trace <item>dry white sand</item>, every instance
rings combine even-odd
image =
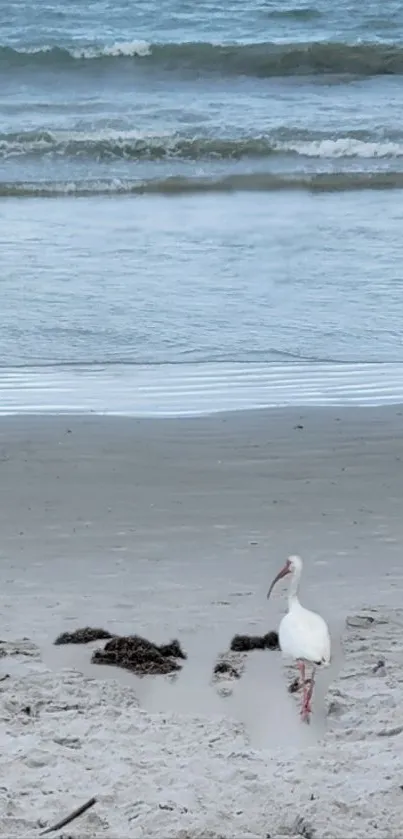
[[[399,609],[402,584],[402,529],[401,410],[383,409],[276,411],[189,420],[140,421],[93,418],[13,418],[0,422],[1,506],[0,600],[2,649],[7,655],[0,659],[0,696],[1,836],[32,837],[95,794],[98,804],[62,832],[65,837],[297,837],[399,837],[403,815],[403,609]],[[251,653],[239,683],[211,683],[212,664],[235,632],[261,633],[276,626],[286,605],[283,588],[267,603],[267,584],[288,553],[298,551],[306,558],[301,599],[328,618],[334,635],[335,657],[331,670],[319,679],[311,726],[300,724],[296,697],[287,694],[290,672],[274,652]],[[119,633],[137,632],[159,642],[177,636],[190,657],[175,681],[162,677],[139,679],[124,671],[90,665],[91,648],[53,648],[56,634],[88,624]],[[373,616],[371,624],[344,627],[349,613]],[[381,658],[386,666],[372,672]]]

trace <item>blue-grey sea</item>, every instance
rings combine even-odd
[[[92,410],[159,414],[271,404],[395,401],[403,395],[403,4],[394,0],[360,3],[355,0],[224,0],[219,4],[206,0],[101,0],[87,3],[71,0],[3,0],[0,16],[0,410]]]

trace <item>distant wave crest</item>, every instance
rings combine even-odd
[[[130,160],[159,160],[175,158],[196,161],[205,159],[238,160],[245,158],[264,158],[275,155],[305,156],[311,158],[351,158],[374,159],[403,157],[403,135],[400,141],[374,138],[362,139],[358,136],[332,137],[317,137],[288,132],[288,138],[281,139],[279,134],[239,137],[188,137],[170,133],[155,135],[132,131],[102,130],[87,132],[41,130],[24,132],[0,134],[0,159],[24,157],[44,157],[48,156],[92,159],[98,161],[123,159]]]
[[[102,195],[145,194],[174,195],[198,193],[261,192],[288,190],[305,190],[315,192],[345,191],[369,189],[386,189],[403,188],[403,172],[389,172],[374,173],[362,172],[283,175],[274,175],[265,173],[245,174],[235,174],[217,178],[207,177],[187,177],[183,176],[144,180],[100,179],[91,181],[35,182],[0,182],[0,197],[57,197]]]
[[[301,22],[306,22],[317,19],[322,17],[322,12],[313,6],[297,7],[281,8],[276,8],[267,10],[267,16],[272,19]]]
[[[95,62],[112,63],[124,60],[135,62],[139,67],[167,71],[240,75],[260,77],[326,74],[348,74],[362,76],[393,74],[403,74],[403,49],[401,45],[377,42],[352,44],[333,42],[283,43],[264,42],[258,43],[216,44],[204,42],[162,43],[151,44],[144,41],[113,43],[109,45],[91,45],[79,47],[49,46],[16,49],[9,46],[0,47],[0,65],[4,67],[51,66],[56,70],[80,62],[89,66]]]

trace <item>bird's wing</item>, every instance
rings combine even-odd
[[[301,607],[295,613],[289,612],[284,618],[280,627],[280,646],[284,653],[296,659],[302,659],[312,662],[330,662],[330,638],[328,628],[323,618],[315,613]]]

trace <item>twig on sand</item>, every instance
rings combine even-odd
[[[60,829],[64,827],[77,818],[85,812],[96,803],[96,798],[94,797],[88,801],[84,804],[71,813],[71,814],[52,826],[45,829],[40,835],[42,836],[52,832]]]

